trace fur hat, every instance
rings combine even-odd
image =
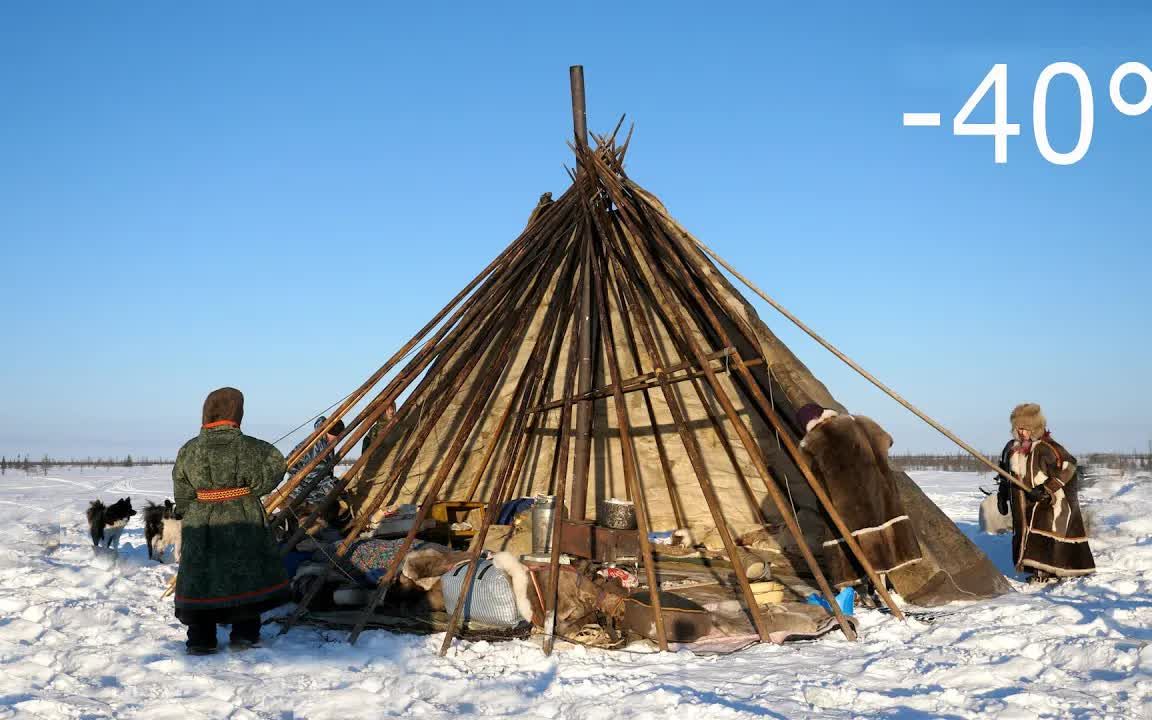
[[[213,391],[208,395],[203,405],[202,420],[203,425],[221,421],[231,421],[239,425],[242,421],[244,410],[244,397],[240,390],[230,387],[224,387]]]
[[[1010,415],[1011,429],[1014,436],[1016,428],[1021,427],[1030,430],[1032,438],[1040,438],[1047,431],[1047,422],[1039,405],[1034,403],[1025,403],[1016,406]]]

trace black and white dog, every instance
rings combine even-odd
[[[173,558],[179,564],[181,552],[182,520],[175,512],[174,503],[170,500],[165,500],[163,505],[156,505],[150,501],[144,510],[145,537],[150,559],[163,562],[164,554],[169,545],[173,547]]]
[[[93,547],[102,547],[113,550],[118,549],[120,537],[130,518],[137,513],[132,507],[131,498],[122,498],[109,506],[105,506],[99,499],[92,502],[87,512],[87,516]]]

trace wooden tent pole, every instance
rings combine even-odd
[[[762,641],[769,641],[768,630],[732,537],[723,515],[719,500],[702,456],[699,444],[688,425],[687,418],[679,399],[665,380],[660,367],[660,359],[656,351],[655,337],[642,314],[638,312],[636,319],[641,338],[656,369],[664,399],[671,413],[682,443],[687,454],[718,533],[727,553],[750,616],[758,635]],[[689,331],[681,316],[675,328],[687,335]],[[639,308],[633,297],[632,306]],[[669,328],[670,334],[674,334],[674,330]],[[643,241],[638,238],[637,244]]]
[[[664,368],[664,375],[671,381],[677,382],[703,376],[695,368],[695,363],[691,361],[683,361],[669,364]],[[655,372],[638,372],[638,374],[623,381],[625,394],[640,391],[651,390],[654,386]],[[569,399],[575,403],[582,399],[596,399],[611,396],[614,389],[609,385],[596,388],[584,395],[575,395]],[[564,404],[567,399],[562,398],[543,403],[528,410],[533,413],[546,411],[559,408]],[[710,353],[706,356],[709,360],[722,360],[731,354],[732,350],[727,348]],[[683,377],[671,377],[674,372],[688,371]],[[748,365],[759,364],[759,360],[750,360]],[[715,370],[721,372],[723,368]]]
[[[560,319],[546,320],[542,327],[555,326],[556,338],[548,344],[552,347],[540,382],[534,387],[529,389],[531,393],[526,401],[534,404],[538,403],[545,389],[552,387],[563,344],[563,334],[567,327],[576,307],[578,298],[571,280],[575,272],[575,263],[571,263],[561,271],[559,277],[564,281],[557,284],[553,297],[571,296],[567,305],[562,307],[563,313]],[[524,429],[524,441],[521,445],[512,473],[512,480],[507,486],[500,500],[501,505],[511,500],[524,475],[524,469],[527,456],[532,444],[532,435],[545,418],[544,414],[527,413]],[[526,478],[527,486],[524,490],[525,494],[531,491],[532,476]],[[542,443],[537,443],[538,452],[542,447]],[[574,252],[569,258],[575,258]]]
[[[826,512],[882,599],[897,619],[904,620],[904,615],[888,592],[877,572],[823,486],[814,475],[809,464],[800,452],[769,401],[765,396],[737,350],[733,354],[732,361],[745,384],[747,393],[753,398],[762,414],[780,434],[782,441]],[[710,325],[724,343],[731,344],[727,333],[707,301],[695,286],[683,262],[674,268],[682,287],[688,287],[695,301],[701,306]],[[665,247],[664,258],[669,265],[680,258],[675,253],[671,238],[665,237],[661,242]],[[709,282],[710,290],[715,294],[718,290]]]
[[[591,440],[593,416],[593,403],[591,399],[582,399],[577,406],[574,457],[574,473],[570,513],[574,520],[586,519],[587,492],[589,477]],[[582,395],[592,390],[595,365],[598,355],[593,353],[597,331],[595,314],[592,308],[591,272],[582,273],[581,300],[579,315],[581,324],[580,341],[580,359],[577,392]],[[570,66],[570,81],[576,158],[587,150],[586,106],[583,67],[579,65]],[[593,187],[591,183],[582,182],[580,164],[578,160],[574,180],[574,190],[584,205],[591,200],[585,196]],[[590,243],[585,245],[583,262],[586,266],[592,263]]]
[[[571,400],[566,400],[562,406],[558,426],[556,452],[553,459],[552,482],[555,496],[549,566],[550,571],[546,593],[546,607],[542,608],[545,612],[543,649],[546,655],[550,655],[554,646],[558,609],[559,562],[562,524],[567,515],[565,502],[567,483],[569,432],[572,404]],[[572,337],[570,341],[562,392],[566,399],[572,394],[578,364],[580,323],[572,323]],[[582,272],[588,272],[586,267]]]
[[[439,365],[452,356],[466,342],[469,330],[475,321],[507,298],[513,297],[511,281],[523,275],[523,266],[514,271],[510,270],[470,307],[447,337],[447,341],[421,350],[377,398],[376,405],[365,409],[368,415],[365,421],[335,453],[337,460],[344,457],[367,432],[371,424],[383,415],[389,404],[434,360]],[[410,402],[404,404],[379,432],[369,447],[334,486],[284,545],[292,548],[330,504],[336,501],[343,490],[359,472],[378,447],[383,443],[393,428],[406,419],[414,404]],[[429,371],[409,400],[415,400],[422,390],[429,385],[436,373]],[[298,479],[303,477],[320,461],[320,456],[296,474]],[[288,511],[292,511],[303,502],[303,497],[288,502]],[[356,523],[365,522],[373,510],[361,514]],[[474,337],[472,343],[478,342]]]
[[[641,391],[657,451],[663,477],[676,523],[678,528],[687,528],[687,522],[675,484],[670,462],[662,436],[649,389],[645,388]],[[609,276],[615,290],[618,306],[621,310],[620,319],[636,373],[642,372],[642,360],[637,343],[634,329],[627,308],[633,304],[626,301],[620,280],[610,272]],[[649,364],[653,367],[664,367],[663,356],[655,356]],[[659,379],[664,374],[659,372],[656,376],[659,384]],[[635,312],[644,312],[638,305]]]
[[[509,288],[528,271],[536,267],[533,263],[539,254],[545,251],[556,253],[551,244],[542,240],[542,234],[536,233],[532,238],[502,271],[470,298],[409,363],[372,404],[362,410],[357,419],[367,415],[365,422],[336,453],[337,459],[343,458],[355,445],[407,385],[431,363],[435,362],[428,374],[434,375],[436,370],[452,353],[466,333],[459,333],[460,328],[470,328],[473,322],[510,296]],[[356,475],[395,426],[402,421],[407,402],[378,435],[376,439],[344,476],[339,487],[335,488],[303,525],[305,531]],[[556,211],[547,221],[540,223],[541,232],[550,230],[558,217],[567,217],[571,213]],[[310,472],[322,458],[318,457],[297,473],[295,479],[297,483]],[[570,208],[573,196],[567,194],[561,198],[565,203],[563,207]],[[298,498],[289,504],[290,511],[303,502],[304,498]],[[294,536],[297,540],[303,535]]]
[[[489,316],[471,338],[468,353],[469,358],[463,369],[457,371],[452,387],[443,391],[443,398],[437,398],[434,411],[423,421],[427,428],[409,451],[414,461],[425,436],[429,433],[436,420],[443,412],[483,354],[482,350],[491,344],[491,333],[502,323],[504,327],[515,326],[516,321],[499,312],[499,307],[494,307]],[[516,287],[512,287],[506,299],[513,301],[513,308],[520,308],[513,317],[519,317],[533,297],[538,299],[543,291],[547,276],[556,270],[562,248],[561,244],[556,244],[549,259],[539,268],[539,272],[534,277],[522,279],[530,283],[523,294],[516,292]],[[357,534],[364,529],[371,516],[383,503],[386,493],[380,492],[353,526]],[[394,469],[389,485],[393,484],[402,476],[406,469]],[[340,546],[346,550],[354,534],[350,534]],[[430,381],[436,373],[429,372],[424,381]],[[383,442],[382,432],[374,442]]]
[[[478,468],[474,473],[472,481],[466,494],[465,499],[470,502],[475,496],[484,475],[498,447],[500,438],[507,423],[512,416],[516,407],[514,402],[509,402],[500,418],[492,435],[492,441],[488,443],[484,457]],[[523,372],[512,397],[520,396],[520,383],[524,382]],[[576,232],[571,234],[571,242],[575,243]]]
[[[334,566],[337,560],[347,554],[351,545],[386,498],[387,490],[405,475],[418,456],[422,444],[483,354],[482,349],[490,344],[492,334],[502,322],[507,328],[507,318],[504,313],[492,312],[474,332],[469,328],[453,335],[456,339],[472,333],[463,355],[466,359],[463,366],[457,370],[449,386],[431,400],[432,409],[424,419],[410,447],[392,470],[387,484],[363,510],[329,562],[329,567]],[[553,269],[561,248],[558,244],[541,272],[531,279],[525,278],[532,288],[524,293],[515,292],[516,288],[508,295],[512,302],[520,302],[521,314],[526,305],[537,300],[544,277]],[[283,627],[281,635],[296,624],[305,612],[323,583],[319,581],[313,584]],[[334,498],[353,473],[349,471],[327,496],[325,503]],[[435,373],[429,373],[422,381],[418,393],[435,382]],[[373,441],[372,450],[384,441],[385,433],[381,432]],[[453,351],[466,344],[462,342],[453,342]],[[512,335],[505,334],[506,341],[511,342]]]
[[[817,333],[779,303],[768,295],[721,257],[713,250],[695,237],[689,236],[692,242],[762,299],[838,358],[867,380],[961,448],[996,474],[1006,478],[1020,489],[1027,492],[1031,490],[1013,475],[990,461],[981,453],[938,422],[923,412],[862,367]]]
[[[703,372],[692,373],[683,379],[689,380],[699,402],[706,412],[711,425],[719,440],[740,483],[753,514],[761,525],[767,527],[769,522],[754,494],[750,484],[736,456],[732,443],[710,403],[698,379],[704,376]],[[631,336],[631,329],[627,314],[623,314],[622,321]],[[630,303],[637,306],[637,313],[643,311],[633,293]],[[724,358],[732,353],[733,349],[724,349],[723,354]],[[686,349],[682,345],[678,345],[677,350],[682,353],[687,354]],[[685,522],[678,517],[677,522],[681,527],[685,526]],[[691,363],[681,363],[680,366],[687,366]],[[709,357],[718,354],[713,352]],[[621,265],[621,272],[625,271]],[[621,264],[618,258],[617,263]],[[634,339],[630,340],[634,344]]]
[[[587,135],[585,85],[582,65],[572,65],[570,69],[570,84],[574,134],[577,147],[582,149],[587,148]]]
[[[629,431],[628,413],[620,382],[621,374],[615,349],[613,328],[607,313],[609,300],[600,263],[596,262],[591,267],[595,292],[595,303],[598,309],[608,369],[614,388],[613,398],[620,444],[622,449],[624,473],[636,514],[638,528],[637,533],[648,585],[652,616],[659,649],[665,652],[668,648],[667,639],[659,594],[660,590],[649,534],[651,530],[645,496],[637,471],[635,451]],[[591,245],[592,231],[589,227],[587,239]]]
[[[752,514],[762,526],[768,526],[768,521],[736,456],[731,441],[706,396],[698,378],[704,377],[703,372],[692,373],[681,379],[689,382],[700,404],[704,409],[711,425],[731,465],[751,510]],[[622,319],[627,331],[631,334],[630,322],[625,312]],[[678,345],[677,351],[686,354],[685,347]],[[725,356],[735,351],[725,349]],[[637,312],[642,312],[642,308],[637,304]],[[679,526],[684,527],[684,523],[678,520]],[[630,303],[635,304],[634,296]],[[637,370],[640,366],[637,359]],[[672,382],[666,378],[664,382]],[[625,232],[620,227],[619,232]],[[661,366],[664,360],[659,360]]]
[[[472,281],[442,308],[440,312],[389,359],[386,363],[352,394],[362,398],[384,375],[410,352],[430,330],[434,327],[472,290],[482,281],[516,255],[521,255],[529,245],[529,237],[525,234],[512,243],[475,276]],[[266,512],[275,512],[289,494],[323,459],[321,455],[267,496],[263,501]],[[355,402],[350,399],[320,428],[315,429],[309,436],[303,448],[305,452],[320,434],[327,431]],[[160,599],[164,599],[174,591],[177,576],[173,575]],[[446,333],[463,311],[463,305],[456,314],[441,330]],[[341,458],[364,433],[359,433],[351,443],[347,444]],[[356,421],[337,439],[337,443],[354,429]],[[301,453],[290,454],[291,463],[297,461]],[[436,342],[435,337],[443,337],[438,333],[429,343],[429,347]],[[474,301],[475,295],[465,303]]]
[[[504,465],[493,486],[490,498],[479,529],[473,539],[469,550],[468,567],[457,599],[456,606],[449,620],[439,654],[445,655],[455,636],[456,630],[463,618],[463,611],[469,601],[478,567],[478,557],[483,550],[487,534],[500,509],[499,501],[512,475],[513,459],[523,439],[523,428],[528,415],[524,410],[531,406],[532,399],[539,391],[538,383],[540,376],[543,356],[552,338],[556,336],[554,325],[541,328],[528,362],[523,371],[530,379],[529,383],[534,387],[526,387],[522,397],[514,399],[519,400],[520,410],[516,415],[511,432],[513,446],[505,457]],[[554,294],[546,319],[553,323],[558,321],[553,311],[560,306],[561,302]],[[526,307],[520,314],[526,329],[526,320],[534,314]],[[533,306],[539,299],[538,293],[532,301]],[[562,340],[562,334],[557,337]]]
[[[784,498],[775,483],[767,480],[771,477],[766,460],[751,434],[744,425],[722,386],[718,382],[690,334],[685,333],[685,341],[700,365],[704,368],[709,385],[739,437],[761,477],[766,479],[766,488],[795,541],[818,586],[828,602],[842,631],[849,640],[856,640],[856,633],[839,607],[831,588],[818,563],[807,543],[795,517],[788,513]],[[665,312],[671,311],[671,321],[668,325],[670,331],[678,327],[683,327],[685,322],[674,304],[667,300],[661,300],[667,292],[662,282],[655,282],[655,287],[661,293],[659,297],[653,296],[659,306],[663,304]],[[617,206],[625,213],[631,208],[620,187],[611,184],[615,179],[610,170],[605,167],[601,176],[608,180],[605,184],[612,192]],[[660,267],[641,241],[634,244],[645,255],[644,259],[652,270],[654,279],[659,280]],[[738,559],[732,556],[734,570],[738,564]],[[633,231],[633,235],[638,238],[643,236]]]
[[[392,584],[424,521],[436,501],[440,491],[467,439],[471,435],[493,389],[506,368],[506,364],[516,343],[522,336],[520,328],[524,323],[520,322],[508,335],[480,382],[481,391],[474,394],[471,405],[451,445],[421,503],[412,526],[394,555],[369,604],[364,608],[349,637],[350,642],[355,643],[378,604],[384,597]],[[521,317],[531,317],[531,310],[526,308]],[[556,317],[550,312],[549,317]]]
[[[850,639],[855,639],[855,632],[845,618],[836,601],[835,595],[806,542],[805,538],[794,517],[788,514],[785,502],[774,482],[770,480],[771,476],[767,463],[762,456],[760,449],[741,419],[726,392],[710,369],[706,369],[706,378],[730,423],[736,431],[741,441],[769,490],[770,494],[780,513],[784,518],[826,599],[829,603],[845,635]],[[744,571],[734,548],[728,551],[739,580]],[[699,357],[701,353],[691,337],[685,337],[691,350]],[[674,318],[678,325],[685,322],[673,306]],[[741,584],[747,584],[746,576]],[[732,541],[729,536],[726,546]],[[753,607],[758,607],[753,600]]]
[[[430,322],[393,357],[397,362],[412,349],[427,332],[442,320],[448,311],[483,280],[488,279],[477,292],[470,296],[425,344],[418,356],[437,350],[439,343],[476,304],[493,295],[508,282],[508,276],[515,277],[524,270],[532,255],[545,247],[539,240],[559,227],[562,222],[570,218],[575,200],[575,195],[568,191],[549,206],[549,212],[541,220],[541,215],[534,213],[524,231],[480,273]],[[274,491],[274,498],[269,510],[279,509],[285,498],[323,459],[321,455]],[[337,440],[337,444],[350,435],[365,417],[370,426],[384,410],[371,414],[381,406],[385,390],[357,415]],[[353,441],[346,444],[339,457],[343,458],[367,431],[357,434]],[[324,427],[329,429],[341,416],[335,413]],[[313,443],[323,428],[309,436]],[[306,452],[311,445],[305,444],[300,452]],[[287,465],[291,465],[297,460],[291,460]]]
[[[523,246],[523,237],[507,247],[482,270],[459,292],[423,327],[398,350],[330,415],[327,422],[320,428],[315,429],[306,439],[300,452],[290,454],[286,460],[289,466],[298,461],[300,456],[304,454],[319,437],[328,432],[347,411],[362,399],[379,380],[406,355],[458,304],[483,280],[503,265],[505,261]]]
[[[415,347],[427,332],[437,324],[473,289],[485,278],[500,270],[507,270],[523,260],[535,244],[530,236],[523,236],[501,254],[446,306],[413,339],[408,342],[366,383],[354,395],[359,394],[360,398]],[[337,445],[354,435],[352,440],[345,443],[339,458],[343,458],[363,436],[388,405],[398,397],[400,389],[390,393],[386,387],[370,404],[361,411],[333,444]],[[466,299],[409,363],[409,368],[437,349],[440,342],[471,309],[495,292],[501,283],[491,283]],[[320,455],[298,471],[270,495],[265,508],[270,512],[278,510],[287,500],[290,494],[325,457]],[[321,431],[327,431],[345,412],[340,412],[330,417],[327,423],[312,434],[298,453],[294,453],[287,464],[290,468],[313,444]],[[366,421],[366,427],[361,431],[359,426]],[[342,409],[346,412],[355,402]]]

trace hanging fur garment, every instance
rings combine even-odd
[[[876,571],[882,574],[919,562],[921,553],[917,537],[889,473],[887,454],[892,442],[891,437],[876,423],[865,416],[839,415],[822,420],[813,427],[800,445],[818,478],[822,481],[833,503]],[[838,587],[857,584],[866,580],[866,575],[854,559],[843,538],[831,525],[824,545],[825,561],[833,583]]]

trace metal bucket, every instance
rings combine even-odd
[[[636,510],[633,502],[621,499],[613,498],[600,502],[597,522],[603,527],[621,530],[633,530],[637,528]]]
[[[555,513],[556,496],[537,495],[531,511],[532,545],[534,555],[543,555],[550,554]]]

